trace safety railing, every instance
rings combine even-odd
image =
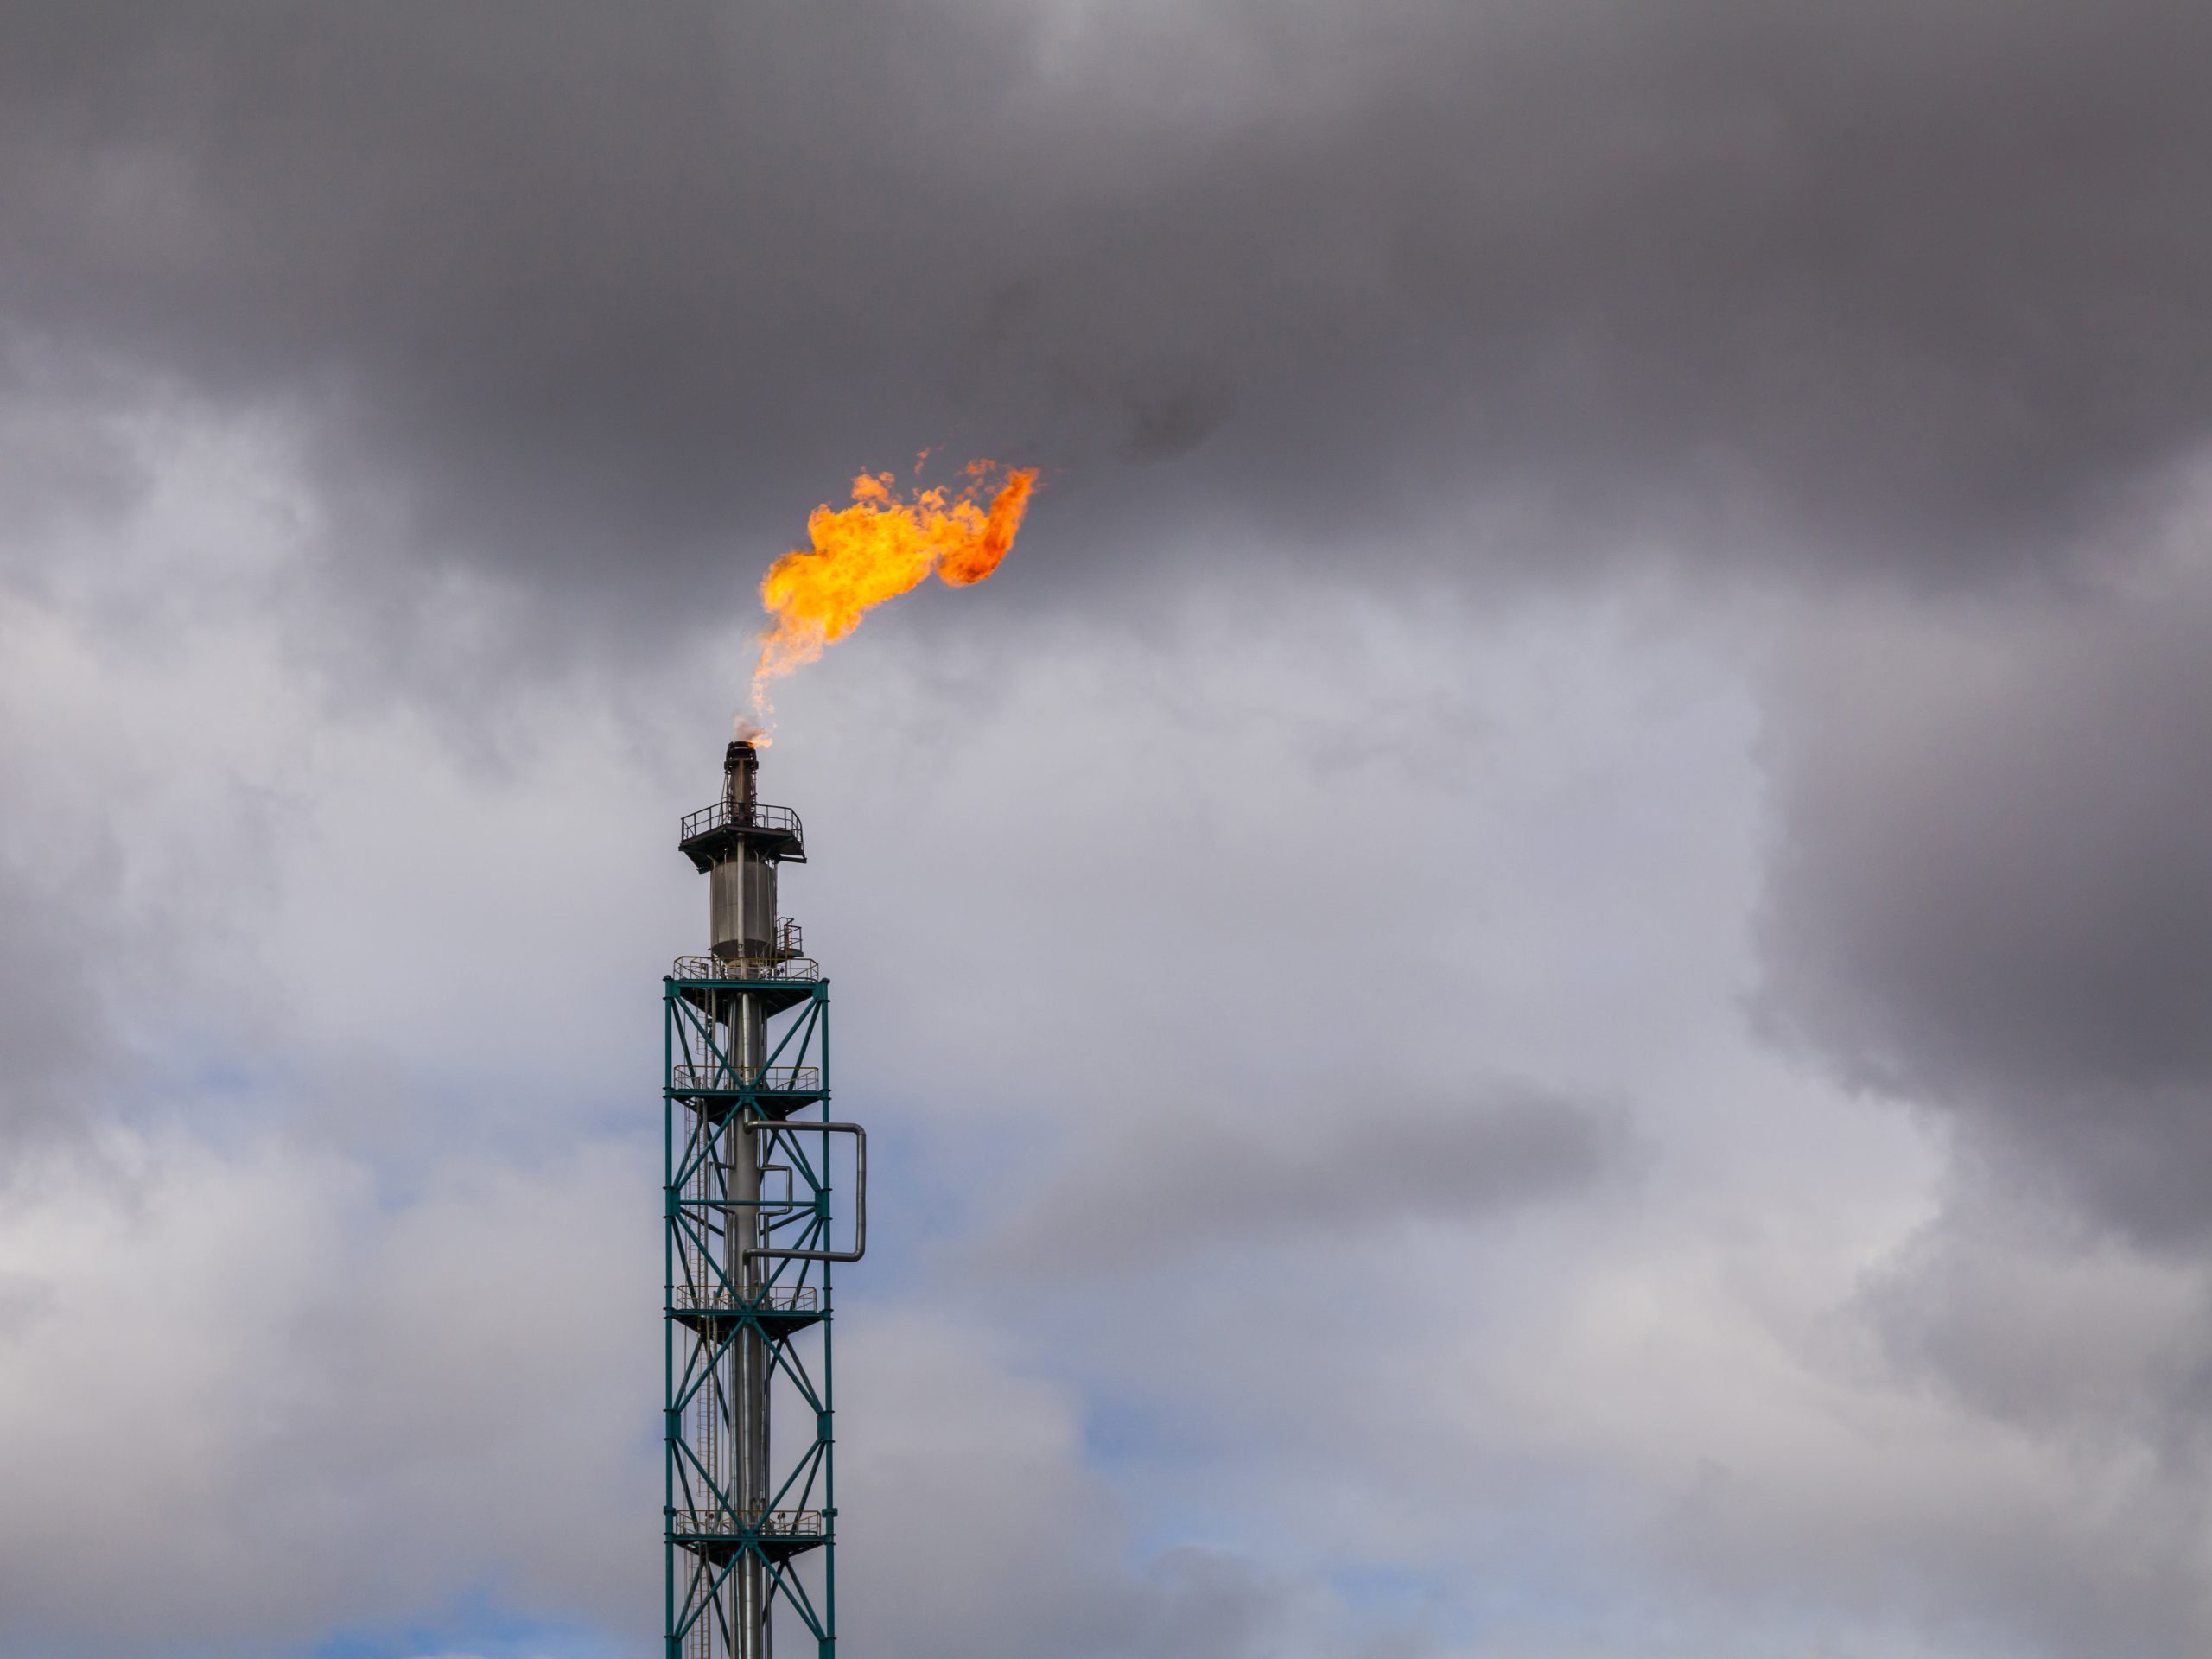
[[[817,1287],[760,1287],[751,1290],[687,1285],[676,1287],[675,1305],[679,1311],[702,1312],[744,1310],[775,1313],[810,1313],[821,1311]]]
[[[671,1528],[677,1535],[705,1537],[818,1538],[827,1537],[827,1517],[823,1510],[788,1510],[749,1512],[724,1510],[677,1510],[671,1511]]]
[[[675,959],[672,977],[685,981],[761,982],[766,981],[817,981],[821,977],[818,962],[807,957],[779,955],[768,957],[729,957],[687,956]]]
[[[788,807],[762,804],[733,803],[726,799],[684,816],[681,821],[680,839],[686,842],[724,828],[760,830],[803,840],[803,829],[798,815]]]
[[[741,1066],[718,1064],[677,1064],[671,1068],[671,1086],[677,1090],[733,1090],[746,1088],[765,1092],[810,1093],[821,1090],[821,1071],[817,1066],[798,1065]]]

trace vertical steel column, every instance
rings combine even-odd
[[[766,1345],[757,1323],[740,1325],[730,1351],[727,1488],[741,1516],[765,1517],[769,1506],[768,1468],[769,1375]],[[760,1243],[761,1164],[759,1135],[743,1130],[735,1120],[741,1109],[734,1106],[722,1137],[726,1211],[724,1231],[726,1278],[749,1300],[757,1300],[763,1287],[760,1259],[753,1254]],[[732,1576],[731,1627],[738,1641],[735,1659],[770,1659],[771,1638],[766,1565],[755,1554],[741,1556]],[[728,1052],[740,1078],[757,1079],[762,1076],[766,1053],[765,1021],[757,994],[740,992],[734,998]]]
[[[747,831],[755,825],[759,755],[752,744],[740,741],[726,750],[723,804],[734,839],[731,853],[711,871],[710,902],[714,952],[725,960],[766,962],[773,956],[777,915],[775,862]],[[740,1516],[764,1517],[768,1506],[768,1382],[765,1344],[757,1324],[748,1321],[738,1326],[729,1356],[727,1488]],[[759,1138],[731,1121],[723,1131],[725,1277],[749,1300],[758,1297],[761,1181]],[[766,1564],[756,1553],[746,1553],[732,1575],[731,1627],[736,1643],[735,1659],[770,1659]],[[728,1048],[728,1060],[741,1083],[757,1083],[763,1076],[766,1051],[764,1013],[757,993],[740,992],[734,998]]]

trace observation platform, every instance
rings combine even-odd
[[[761,855],[781,862],[806,863],[802,823],[798,814],[787,807],[755,803],[732,802],[726,799],[685,816],[680,822],[679,848],[702,874],[734,855],[740,844],[751,844]]]
[[[678,1285],[668,1311],[670,1317],[702,1333],[717,1334],[728,1325],[747,1319],[758,1324],[772,1339],[778,1339],[830,1317],[817,1286],[763,1287],[753,1293]]]
[[[676,958],[668,978],[685,999],[705,1011],[717,994],[733,991],[753,992],[760,997],[766,1013],[772,1014],[817,996],[826,982],[816,960],[803,955],[781,951],[772,957],[724,958],[710,956],[690,956]]]
[[[747,1545],[753,1545],[772,1560],[780,1560],[831,1541],[829,1511],[811,1510],[785,1510],[748,1513],[719,1510],[674,1510],[668,1511],[669,1541],[693,1548],[711,1560],[725,1559]]]
[[[717,1120],[740,1105],[749,1104],[759,1116],[779,1121],[825,1098],[828,1093],[820,1068],[810,1065],[772,1065],[750,1069],[722,1064],[694,1065],[679,1063],[671,1067],[666,1092]]]

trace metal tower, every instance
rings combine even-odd
[[[776,913],[779,865],[805,862],[802,826],[795,812],[756,801],[757,751],[749,741],[728,745],[721,799],[682,820],[680,848],[710,880],[711,955],[678,958],[664,985],[666,1591],[665,1659],[770,1659],[775,1630],[812,1643],[813,1659],[833,1659],[835,1645],[830,1263],[859,1260],[865,1244],[865,1135],[857,1124],[829,1121],[828,988],[793,922]],[[831,1148],[849,1140],[854,1191],[850,1248],[836,1249],[831,1231]]]

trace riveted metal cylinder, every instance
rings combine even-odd
[[[776,865],[747,846],[740,846],[729,858],[715,865],[710,874],[711,949],[718,957],[765,959],[774,956],[778,900]]]

